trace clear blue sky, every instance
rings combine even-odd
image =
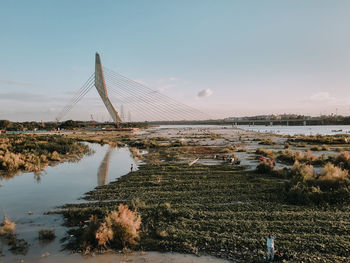
[[[295,113],[315,115],[334,112],[350,115],[350,36],[349,32],[350,18],[350,1],[259,0],[254,1],[212,0],[169,0],[117,1],[61,0],[23,1],[1,0],[0,8],[0,119],[23,120],[52,120],[58,112],[94,70],[94,54],[98,50],[105,66],[133,79],[141,81],[151,87],[187,104],[221,117],[276,113]],[[92,112],[101,121],[108,116],[96,92],[92,91],[67,118],[89,119]]]

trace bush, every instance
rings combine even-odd
[[[296,162],[291,170],[293,177],[291,181],[287,186],[287,200],[294,204],[320,204],[324,203],[335,204],[348,203],[350,200],[350,180],[348,171],[329,163],[326,164],[319,175],[315,173],[312,165],[300,164]]]
[[[293,175],[294,175],[294,180],[299,181],[305,182],[316,179],[317,175],[312,165],[301,164],[297,161],[296,160],[291,170]]]
[[[310,164],[319,164],[324,163],[327,159],[325,155],[321,155],[320,157],[315,156],[312,152],[313,151],[308,150],[304,153],[300,151],[294,152],[293,151],[289,149],[285,149],[285,150],[279,152],[277,159],[288,163],[293,163],[296,161],[305,163]]]
[[[261,173],[271,173],[273,170],[275,165],[273,160],[271,159],[264,158],[262,161],[261,160],[259,164],[256,169],[256,170]]]
[[[344,169],[346,169],[350,170],[350,156],[348,152],[343,151],[335,158],[334,163]]]
[[[339,167],[332,165],[334,164],[328,163],[327,163],[322,170],[320,175],[319,180],[334,182],[335,181],[342,181],[349,180],[349,174],[347,170],[344,170]]]
[[[104,247],[108,241],[112,246],[121,247],[125,247],[128,245],[135,245],[139,237],[139,231],[141,223],[141,218],[135,212],[130,210],[127,205],[120,204],[117,211],[113,211],[108,214],[105,218],[105,222],[101,224],[96,233],[96,238],[98,241],[98,245],[103,245]]]
[[[16,154],[11,152],[6,151],[4,155],[0,156],[0,170],[3,170],[7,172],[12,172],[16,171],[22,167],[24,166],[24,160],[22,159],[20,154]]]
[[[88,226],[84,228],[82,232],[81,239],[80,248],[84,249],[86,254],[87,253],[88,253],[92,247],[96,247],[97,246],[96,233],[99,228],[100,225],[98,219],[96,215],[91,215],[89,219],[89,221]]]
[[[0,232],[0,236],[3,235],[9,234],[13,234],[15,230],[15,225],[16,225],[15,223],[11,221],[5,216],[4,219],[3,223],[1,225]]]
[[[320,145],[315,145],[311,147],[310,150],[315,151],[330,151],[330,148],[326,145],[318,146]]]
[[[39,240],[47,240],[49,241],[55,239],[56,236],[55,233],[54,229],[41,229],[38,234],[39,236]]]
[[[345,144],[349,143],[349,136],[339,135],[332,136],[328,135],[301,135],[297,137],[289,140],[289,141],[294,142],[306,142],[310,143],[327,144]]]
[[[269,139],[262,139],[259,143],[259,144],[264,145],[275,145],[276,144],[272,139],[268,138]]]
[[[51,155],[50,156],[50,160],[55,161],[60,161],[61,158],[60,157],[59,153],[57,151],[53,151]]]
[[[273,158],[275,158],[275,152],[273,150],[269,149],[257,148],[256,150],[256,154],[260,155],[264,157]]]

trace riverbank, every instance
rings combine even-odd
[[[99,187],[85,195],[85,199],[91,201],[84,204],[65,206],[63,212],[67,225],[79,228],[70,232],[75,238],[68,244],[71,249],[85,250],[81,238],[84,223],[93,214],[102,219],[108,211],[115,210],[120,203],[126,203],[141,215],[142,225],[140,243],[134,249],[140,249],[164,251],[172,251],[202,255],[208,254],[238,262],[262,262],[265,254],[265,237],[268,232],[277,233],[276,248],[285,254],[293,258],[292,262],[346,262],[350,240],[350,214],[348,205],[292,205],[286,201],[284,189],[290,178],[274,173],[258,173],[248,168],[259,165],[257,149],[263,147],[276,151],[285,149],[287,143],[292,151],[305,151],[318,145],[317,141],[309,142],[306,137],[304,144],[291,143],[291,137],[268,134],[263,135],[250,131],[215,127],[199,129],[151,129],[144,133],[128,138],[129,143],[140,148],[146,148],[147,152],[142,158],[145,163],[138,171],[132,172],[105,186]],[[349,147],[348,143],[339,144],[329,140],[327,156]],[[228,154],[240,159],[242,165],[233,165],[223,161]],[[189,167],[188,162],[200,157],[198,162]],[[213,159],[214,154],[220,158]]]
[[[70,161],[76,161],[89,152],[89,147],[86,145],[81,143],[77,140],[59,135],[39,135],[35,134],[25,135],[9,135],[0,135],[0,176],[5,177],[10,177],[15,175],[19,172],[38,172],[50,165],[57,165],[58,163]]]

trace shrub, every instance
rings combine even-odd
[[[280,150],[278,157],[276,158],[282,161],[289,162],[291,163],[295,161],[294,159],[294,155],[293,151],[289,148],[286,149],[281,151]]]
[[[259,144],[264,145],[275,145],[276,144],[272,139],[268,138],[269,139],[262,139],[259,143]]]
[[[15,225],[16,225],[15,223],[11,221],[5,216],[4,219],[3,223],[1,225],[0,231],[0,235],[13,234],[15,230]]]
[[[349,174],[347,170],[344,170],[339,167],[332,165],[334,164],[328,163],[327,163],[322,170],[320,175],[319,180],[330,181],[336,181],[349,180]]]
[[[315,151],[330,151],[330,148],[326,145],[321,145],[323,146],[317,145],[315,145],[311,147],[310,150]]]
[[[137,243],[137,239],[139,239],[139,231],[141,223],[140,215],[139,217],[135,212],[130,210],[127,205],[120,204],[117,211],[113,211],[108,214],[105,218],[105,222],[102,223],[98,229],[95,236],[98,241],[98,245],[102,245],[105,246],[107,242],[109,242],[114,245],[118,247],[125,247],[128,245],[133,245]]]
[[[227,147],[224,148],[224,150],[223,148],[221,152],[224,153],[228,153],[229,154],[237,150],[235,145],[231,145]]]
[[[60,161],[60,156],[58,152],[57,151],[53,151],[51,155],[50,156],[50,160],[55,161]]]
[[[108,223],[104,222],[99,226],[99,227],[95,235],[96,238],[98,242],[99,247],[100,246],[106,246],[106,243],[114,238],[114,234],[111,227],[106,224]]]
[[[329,163],[326,164],[319,175],[315,173],[312,166],[296,162],[292,169],[293,178],[289,184],[287,184],[287,200],[292,203],[297,204],[312,204],[310,203],[319,204],[323,203],[338,204],[348,202],[350,201],[350,180],[348,171]]]
[[[84,249],[86,253],[90,251],[91,247],[95,247],[97,246],[96,233],[99,228],[100,225],[98,219],[96,215],[91,215],[89,219],[88,226],[84,228],[82,233],[81,238],[80,248]]]
[[[133,158],[138,159],[142,157],[142,155],[140,154],[138,149],[134,147],[129,147],[129,149],[133,157]]]
[[[294,152],[293,151],[289,149],[285,149],[285,150],[279,152],[277,159],[289,163],[294,163],[295,161],[302,162],[310,164],[322,163],[325,161],[326,157],[323,155],[320,157],[315,156],[312,152],[313,151],[308,150],[304,153],[300,151]]]
[[[343,151],[335,158],[334,163],[344,169],[346,169],[350,170],[350,156],[348,152]]]
[[[256,150],[256,154],[266,157],[271,158],[275,158],[275,152],[273,150],[269,149],[257,148]]]
[[[268,159],[266,158],[261,161],[260,162],[256,169],[258,172],[263,173],[271,173],[273,170],[275,165],[273,160],[272,159]]]
[[[302,164],[301,164],[297,161],[296,160],[291,170],[294,176],[294,180],[299,181],[308,182],[306,181],[315,180],[317,176],[317,175],[312,165]]]
[[[171,146],[174,147],[178,147],[185,146],[186,144],[185,140],[184,139],[181,139],[177,140],[171,143]]]
[[[0,170],[4,170],[8,172],[13,172],[21,168],[24,164],[25,163],[20,154],[18,154],[6,151],[4,155],[0,156]]]
[[[54,229],[41,229],[38,234],[39,236],[39,240],[47,240],[49,241],[55,239],[56,236],[55,233]]]
[[[249,151],[245,148],[240,148],[236,151],[239,152],[246,152]]]

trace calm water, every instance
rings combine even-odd
[[[52,210],[61,205],[68,203],[79,202],[79,198],[85,193],[95,188],[96,186],[105,184],[129,172],[131,163],[137,168],[137,164],[131,156],[128,148],[112,148],[109,146],[102,146],[95,144],[88,144],[95,151],[94,155],[86,156],[78,162],[74,163],[63,163],[53,167],[49,167],[39,177],[31,173],[24,173],[9,179],[0,179],[0,219],[5,213],[11,220],[16,222],[16,232],[19,238],[25,239],[30,245],[27,255],[14,255],[8,251],[8,247],[0,241],[0,250],[6,257],[0,257],[0,262],[17,262],[21,259],[35,261],[36,258],[40,258],[42,254],[48,252],[53,255],[60,254],[61,246],[59,240],[64,236],[67,229],[60,225],[63,223],[61,215],[44,215],[44,212]],[[38,239],[38,231],[43,228],[54,228],[57,236],[54,242],[46,244],[41,244]],[[29,215],[30,210],[33,214]]]
[[[287,135],[294,135],[298,134],[313,135],[317,134],[326,135],[346,134],[350,134],[350,125],[322,125],[316,126],[318,125],[312,126],[268,126],[258,125],[254,126],[244,125],[237,125],[236,128],[264,133],[273,133]],[[184,129],[190,129],[188,128],[197,129],[215,128],[224,129],[228,129],[234,127],[231,125],[161,125],[157,127],[152,128],[155,129],[167,129],[171,128]]]
[[[303,126],[258,126],[239,125],[237,128],[265,133],[273,133],[285,135],[294,135],[299,134],[310,135],[314,135],[318,134],[325,135],[348,134],[350,133],[350,125],[337,125]]]

